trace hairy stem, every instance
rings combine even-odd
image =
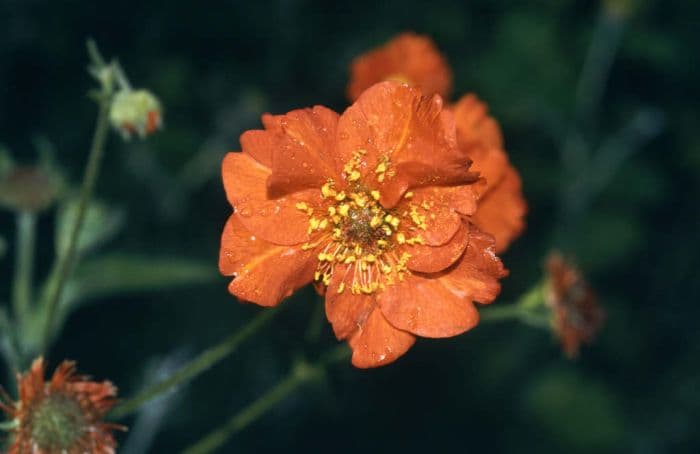
[[[289,396],[301,386],[321,376],[327,367],[336,362],[346,360],[349,356],[351,350],[344,344],[332,349],[320,358],[317,362],[310,364],[303,362],[298,363],[288,374],[264,394],[234,415],[219,428],[213,431],[196,443],[183,451],[183,454],[204,454],[212,452],[221,447],[232,436],[241,431],[257,420],[275,406]]]
[[[44,323],[40,345],[42,352],[46,352],[52,339],[55,327],[54,320],[63,291],[70,274],[76,254],[78,241],[87,209],[101,165],[105,145],[109,130],[110,93],[104,90],[99,102],[99,110],[97,120],[87,164],[85,169],[77,213],[72,226],[66,251],[57,258],[57,280],[48,299],[44,308]]]
[[[15,317],[23,324],[29,312],[32,298],[32,288],[34,257],[36,225],[36,216],[33,212],[23,211],[17,215],[17,248],[16,253],[14,282],[12,299],[14,307]]]

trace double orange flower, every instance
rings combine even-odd
[[[522,231],[525,209],[518,174],[508,162],[499,127],[476,97],[468,95],[453,106],[445,107],[442,97],[452,84],[448,66],[427,38],[404,34],[391,43],[356,60],[348,93],[357,100],[341,115],[321,106],[293,111],[283,115],[263,115],[264,130],[246,131],[241,137],[242,153],[229,153],[224,160],[222,172],[228,200],[235,209],[223,232],[219,264],[222,274],[234,277],[228,290],[240,299],[271,307],[311,281],[325,298],[326,313],[338,339],[347,339],[353,351],[352,363],[358,367],[374,367],[392,362],[413,346],[416,336],[436,338],[454,336],[475,327],[479,318],[474,303],[490,304],[500,292],[499,279],[508,274],[497,256]]]

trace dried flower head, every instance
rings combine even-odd
[[[113,99],[110,111],[110,120],[114,128],[121,132],[124,138],[128,139],[135,134],[142,138],[154,132],[160,128],[162,123],[162,116],[160,103],[154,95],[146,90],[137,90],[123,89],[116,94]]]
[[[461,148],[468,151],[469,156],[473,161],[472,170],[479,172],[484,179],[485,184],[481,186],[477,210],[472,219],[482,231],[487,232],[495,237],[497,253],[505,251],[514,239],[521,234],[525,226],[524,217],[527,211],[527,205],[523,196],[520,177],[517,171],[510,163],[504,148],[502,133],[496,120],[489,116],[487,106],[474,95],[470,94],[462,97],[452,108],[456,121],[458,143]]]
[[[222,274],[234,277],[228,290],[240,299],[272,307],[299,288],[313,281],[326,298],[326,313],[338,339],[347,339],[353,351],[352,363],[359,367],[374,367],[392,362],[412,346],[416,337],[450,337],[464,332],[478,324],[478,314],[473,303],[491,303],[500,291],[499,279],[507,274],[494,252],[494,238],[480,231],[470,220],[476,209],[480,180],[469,168],[468,150],[458,146],[452,112],[443,109],[441,96],[424,97],[419,90],[391,80],[371,87],[341,115],[321,106],[293,111],[281,116],[264,115],[265,130],[248,131],[241,136],[242,153],[229,153],[223,161],[223,178],[227,196],[235,210],[223,232],[219,266]]]
[[[116,402],[116,389],[109,381],[101,382],[90,381],[88,377],[76,375],[74,363],[66,360],[58,366],[50,381],[44,382],[45,364],[42,358],[38,358],[33,363],[29,372],[18,376],[19,401],[13,402],[5,395],[5,402],[0,405],[16,423],[13,442],[8,452],[10,454],[24,454],[28,453],[45,454],[114,454],[116,445],[112,431],[123,427],[101,421]]]
[[[551,254],[547,262],[548,281],[545,294],[546,303],[553,310],[553,320],[555,332],[561,343],[563,351],[570,357],[576,357],[582,343],[591,344],[605,319],[605,313],[599,305],[597,299],[578,269],[565,261],[560,253],[556,252]]]
[[[427,95],[438,94],[445,97],[449,95],[452,84],[452,74],[448,64],[433,42],[429,37],[417,35],[413,33],[402,33],[381,47],[361,55],[353,60],[351,67],[351,74],[350,81],[347,91],[349,99],[353,101],[359,97],[361,93],[376,83],[388,80],[398,81],[419,88]]]
[[[28,167],[18,166],[12,168],[0,181],[0,204],[10,209],[19,211],[38,212],[45,210],[55,201],[60,189],[61,182],[57,176],[39,167]]]

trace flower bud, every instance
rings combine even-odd
[[[547,264],[548,279],[545,296],[546,303],[551,309],[553,313],[553,327],[566,355],[572,358],[577,356],[582,343],[591,344],[605,319],[605,314],[592,290],[578,269],[564,259],[557,251],[550,255]]]
[[[130,139],[132,135],[136,134],[142,138],[154,132],[161,127],[162,121],[160,102],[153,94],[146,90],[121,90],[114,97],[110,111],[110,120],[114,128],[118,130],[125,139]]]
[[[0,205],[12,210],[32,212],[40,212],[49,207],[55,200],[60,190],[61,183],[60,178],[39,167],[24,167],[18,166],[10,170],[0,181]]]

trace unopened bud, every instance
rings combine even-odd
[[[140,137],[143,138],[159,129],[162,123],[161,107],[159,101],[153,94],[146,90],[122,90],[116,94],[113,100],[110,111],[110,120],[114,128],[121,132],[125,139],[130,139],[132,135],[136,134]]]

